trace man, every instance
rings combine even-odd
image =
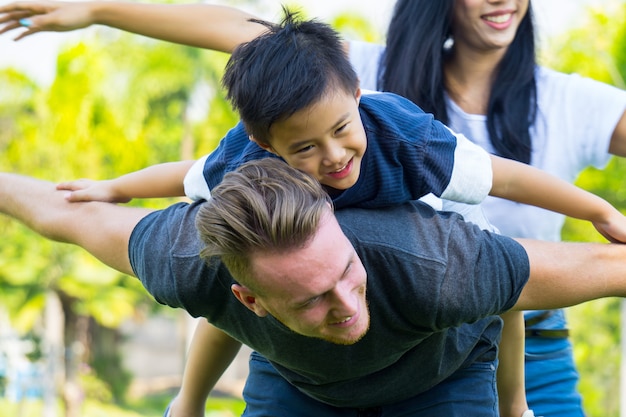
[[[496,415],[495,360],[501,322],[495,315],[507,310],[561,307],[600,297],[626,295],[626,245],[572,244],[514,240],[482,231],[453,214],[439,214],[417,202],[379,210],[346,209],[334,214],[326,194],[315,180],[275,159],[253,161],[225,177],[210,201],[193,205],[177,204],[160,212],[101,203],[68,203],[53,184],[11,174],[0,174],[0,210],[49,238],[82,246],[107,264],[123,272],[137,275],[158,301],[188,310],[192,315],[203,317],[260,353],[253,358],[249,380],[244,395],[249,407],[244,415],[402,415]],[[198,239],[196,220],[203,242]]]

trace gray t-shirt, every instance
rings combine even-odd
[[[193,205],[180,204],[149,215],[138,224],[130,239],[129,253],[133,269],[149,292],[162,304],[186,309],[191,315],[206,317],[210,322],[266,357],[287,380],[312,397],[338,407],[371,407],[400,401],[426,391],[459,369],[476,361],[486,361],[495,359],[502,321],[496,315],[513,306],[529,276],[528,258],[522,247],[511,239],[480,230],[453,213],[438,214],[423,203],[416,202],[383,209],[344,209],[337,212],[339,223],[361,258],[368,274],[367,292],[372,326],[363,339],[351,346],[342,346],[298,335],[270,316],[259,318],[235,299],[230,290],[233,279],[219,261],[207,266],[197,257],[202,246],[193,223],[200,202]]]

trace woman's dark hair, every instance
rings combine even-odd
[[[397,0],[388,30],[386,50],[382,58],[378,76],[378,89],[402,95],[409,99],[444,123],[449,123],[444,96],[445,87],[443,73],[443,65],[447,55],[442,45],[452,34],[454,0]],[[535,72],[536,65],[534,28],[531,5],[529,0],[528,10],[521,22],[515,37],[498,67],[489,99],[487,113],[487,126],[491,142],[498,155],[530,164],[532,146],[529,129],[534,122],[537,110]]]

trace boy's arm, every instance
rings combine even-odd
[[[208,395],[224,372],[233,360],[241,347],[241,343],[232,338],[206,321],[201,319],[197,326],[188,353],[181,388],[177,396],[172,403],[170,409],[172,417],[203,417]]]
[[[492,155],[493,183],[490,195],[514,201],[539,207],[566,215],[570,217],[591,221],[602,235],[610,241],[617,242],[626,242],[626,218],[621,213],[605,200],[576,186],[529,165]]]
[[[503,320],[502,334],[498,352],[497,384],[499,403],[500,417],[520,417],[528,408],[525,392],[524,363],[525,330],[523,311],[509,311],[500,315]]]
[[[88,201],[98,201],[120,203],[127,202],[134,198],[157,198],[185,196],[183,182],[185,176],[195,161],[178,161],[154,165],[138,171],[133,172],[111,180],[100,181],[82,180],[61,183],[57,185],[57,190],[67,190],[66,199],[71,202]]]
[[[255,16],[231,7],[203,4],[187,4],[179,5],[100,1],[90,2],[66,2],[43,0],[19,1],[0,6],[0,23],[5,23],[0,32],[4,33],[22,27],[19,19],[27,19],[28,27],[14,39],[18,40],[40,31],[69,31],[86,27],[95,24],[101,24],[150,37],[172,42],[226,52],[231,52],[237,45],[251,40],[264,31],[266,27],[248,21]]]

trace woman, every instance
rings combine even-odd
[[[386,48],[357,43],[350,44],[350,59],[360,75],[363,88],[375,88],[404,95],[443,122],[493,153],[533,165],[565,180],[573,181],[584,168],[590,165],[603,167],[611,155],[626,156],[626,95],[623,91],[574,75],[565,75],[537,66],[535,57],[534,32],[530,1],[447,0],[435,2],[427,0],[398,0],[389,27]],[[526,313],[526,389],[529,406],[540,416],[583,416],[581,398],[576,389],[578,374],[575,367],[564,312],[560,310]],[[558,214],[491,198],[482,205],[488,218],[504,235],[559,241],[564,218]],[[380,61],[371,58],[380,53]]]

